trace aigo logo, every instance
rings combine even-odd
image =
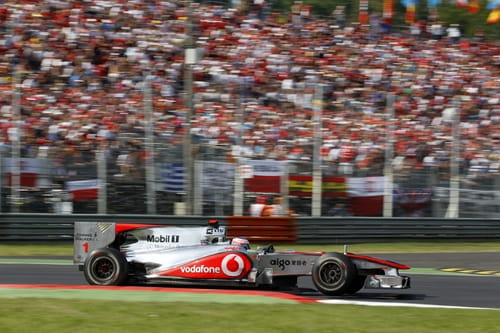
[[[180,277],[194,279],[236,279],[245,276],[250,270],[252,266],[251,260],[244,254],[236,252],[214,254],[213,255],[193,261],[189,263],[158,273],[159,275],[169,277],[167,276]]]

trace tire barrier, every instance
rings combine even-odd
[[[230,238],[238,236],[237,237],[247,238],[252,243],[271,243],[275,244],[282,243],[296,243],[297,239],[297,231],[295,219],[290,217],[261,217],[239,216],[234,216],[225,218],[228,236]]]

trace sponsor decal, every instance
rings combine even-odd
[[[77,232],[74,237],[76,241],[92,241],[96,240],[97,236],[97,233],[85,233]]]
[[[214,255],[194,261],[190,263],[159,273],[159,275],[166,276],[172,276],[197,279],[234,279],[243,277],[250,271],[252,264],[249,258],[243,254],[234,252],[229,253],[223,253]]]
[[[227,245],[229,246],[225,246],[224,249],[225,250],[234,250],[238,251],[241,250],[241,247],[237,245]]]
[[[180,269],[182,273],[208,273],[219,274],[221,271],[220,267],[208,267],[204,265],[192,265],[194,266],[181,267]]]
[[[146,237],[146,241],[148,242],[157,243],[179,243],[180,236],[178,235],[147,235]]]
[[[224,274],[230,277],[236,277],[240,275],[245,267],[245,264],[241,256],[237,254],[230,254],[226,256],[225,256],[222,261],[222,270]]]
[[[224,234],[225,232],[225,228],[223,227],[220,227],[216,228],[208,228],[206,232],[206,233],[211,235],[214,234]]]
[[[102,233],[106,232],[112,225],[111,223],[97,223],[96,226],[97,229]]]
[[[307,261],[302,259],[284,259],[276,258],[278,259],[273,259],[269,262],[271,266],[276,266],[282,270],[283,272],[287,267],[292,266],[305,266],[307,265]]]

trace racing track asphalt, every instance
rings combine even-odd
[[[299,279],[299,286],[297,290],[287,291],[288,294],[317,299],[327,299],[335,301],[362,302],[406,303],[419,305],[428,304],[448,306],[456,306],[490,308],[500,309],[500,298],[498,293],[500,282],[500,253],[430,253],[428,254],[374,254],[374,256],[399,262],[411,266],[412,270],[400,273],[410,275],[412,279],[412,288],[404,290],[389,290],[363,289],[353,296],[331,297],[325,297],[316,291],[310,279],[305,277]],[[31,284],[76,286],[87,285],[83,275],[71,262],[70,258],[17,258],[0,257],[0,284]]]

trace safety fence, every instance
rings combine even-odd
[[[379,218],[333,217],[326,218],[312,217],[254,217],[237,216],[217,218],[221,224],[227,227],[229,237],[245,237],[255,243],[320,244],[350,244],[364,242],[418,241],[496,241],[500,240],[500,219],[444,219],[422,218]],[[178,226],[201,226],[207,224],[208,218],[199,216],[163,216],[117,215],[87,215],[17,214],[1,214],[0,219],[0,242],[71,242],[73,238],[74,222],[108,222],[158,224]]]
[[[350,215],[366,217],[382,216],[387,176],[383,171],[383,164],[375,163],[371,167],[359,168],[355,162],[336,163],[325,161],[321,164],[322,175],[320,183],[313,184],[313,163],[309,161],[286,161],[246,159],[239,164],[215,159],[227,156],[228,151],[199,144],[200,160],[195,161],[192,212],[186,210],[185,174],[181,156],[165,149],[159,154],[154,183],[149,184],[143,171],[144,165],[136,165],[127,170],[133,173],[120,172],[115,162],[119,158],[96,159],[96,154],[89,153],[90,162],[67,163],[64,175],[58,173],[56,165],[57,159],[22,158],[21,162],[27,172],[22,172],[17,195],[14,187],[10,187],[9,169],[14,160],[0,156],[0,170],[4,171],[0,180],[0,213],[109,214],[185,215],[224,216],[237,214],[246,215],[257,197],[265,197],[268,204],[272,203],[274,198],[281,196],[283,207],[301,216],[319,215],[312,213],[314,204],[313,192],[316,187],[321,194],[320,202],[316,202],[322,216],[339,215],[334,211],[340,203]],[[449,165],[418,168],[412,157],[408,164],[393,172],[391,199],[392,205],[390,209],[393,217],[423,217],[444,218],[450,206],[451,178]],[[458,218],[500,218],[500,209],[497,203],[500,196],[500,171],[483,169],[479,172],[474,168],[464,168],[460,170],[459,204],[457,208]],[[103,170],[102,175],[98,171],[100,163]],[[149,212],[150,205],[156,208]],[[241,213],[235,210],[241,206]],[[242,177],[237,177],[237,169]]]

